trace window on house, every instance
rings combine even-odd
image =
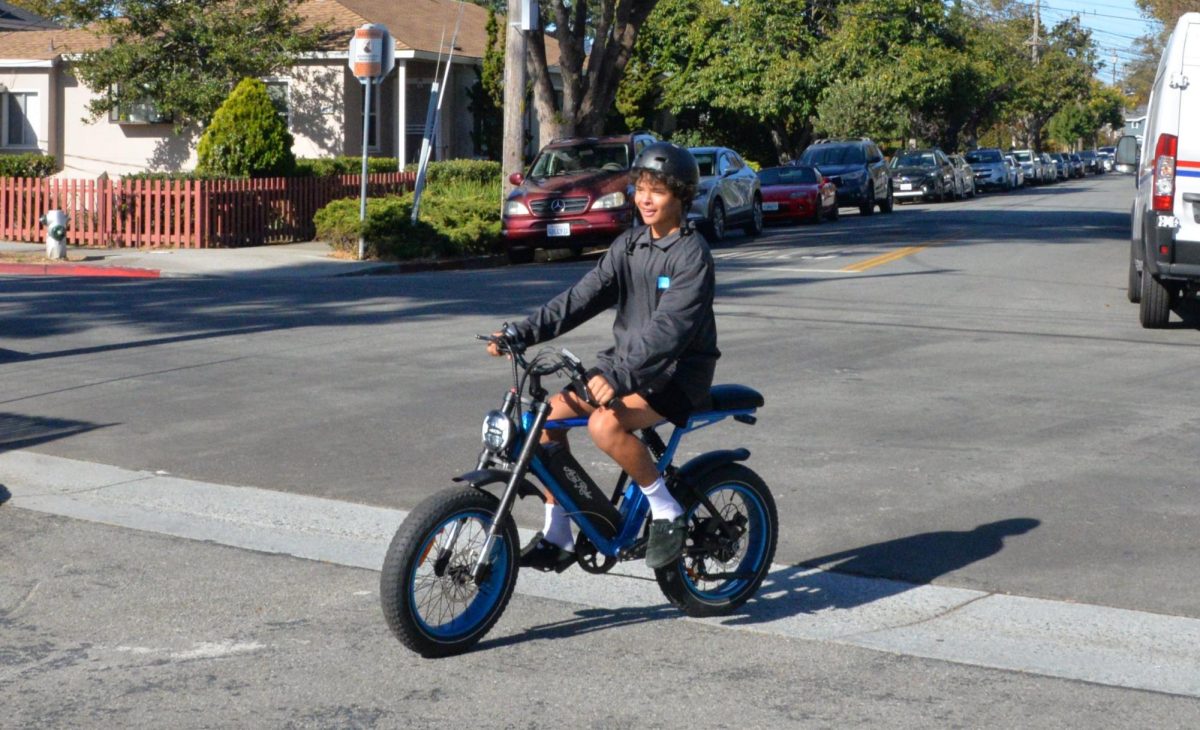
[[[17,92],[7,92],[0,95],[0,146],[16,148],[36,148],[38,143],[34,120],[36,113],[37,95],[33,93]]]
[[[287,79],[269,79],[264,81],[270,99],[278,114],[286,120],[290,122],[290,81]]]
[[[118,105],[109,111],[109,121],[120,124],[160,124],[173,122],[173,116],[161,112],[155,102],[148,100]]]

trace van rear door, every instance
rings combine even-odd
[[[1175,212],[1180,224],[1176,239],[1200,243],[1200,126],[1197,122],[1200,118],[1200,13],[1188,13],[1181,19],[1175,34],[1184,34],[1182,68],[1167,68],[1167,83],[1179,90],[1179,116],[1176,128],[1178,135]],[[1154,144],[1154,140],[1146,140],[1146,144]]]

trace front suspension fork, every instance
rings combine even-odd
[[[482,581],[490,561],[490,555],[504,520],[508,518],[517,495],[519,486],[539,445],[539,440],[551,409],[548,403],[541,401],[534,406],[534,420],[526,433],[524,443],[505,490],[502,495],[484,544],[472,572],[472,577],[477,584]]]

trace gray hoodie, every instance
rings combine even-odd
[[[615,345],[597,354],[597,369],[613,384],[618,396],[640,391],[658,390],[672,380],[686,393],[694,409],[706,407],[716,361],[719,357],[713,306],[715,281],[713,260],[704,237],[688,228],[653,241],[648,226],[633,228],[618,237],[597,265],[577,283],[560,294],[516,327],[527,344],[532,345],[564,334],[614,305],[617,310],[613,326]]]

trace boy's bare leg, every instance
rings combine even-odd
[[[593,411],[588,423],[589,433],[596,445],[626,471],[639,486],[647,486],[658,480],[659,472],[645,444],[631,432],[654,425],[664,420],[663,416],[654,411],[641,395],[631,394],[621,398],[613,408],[604,408]]]

